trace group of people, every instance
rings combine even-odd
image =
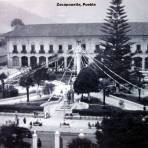
[[[15,125],[18,126],[19,126],[20,120],[18,116],[16,114],[15,117]],[[27,122],[27,120],[25,116],[23,119],[23,123],[26,124]],[[33,124],[32,121],[28,124],[30,125],[30,129],[31,129]]]
[[[100,123],[97,121],[94,125],[94,122],[92,125],[89,121],[88,124],[88,128],[91,129],[92,127],[99,128],[100,127]]]

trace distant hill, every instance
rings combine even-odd
[[[22,19],[22,21],[26,24],[36,24],[49,23],[49,20],[46,18],[39,16],[28,11],[21,8],[16,7],[6,2],[1,2],[0,0],[0,34],[3,33],[7,32],[7,31],[11,30],[11,22],[14,18],[18,18]]]

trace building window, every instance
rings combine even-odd
[[[34,54],[36,53],[35,49],[35,45],[31,45],[31,52],[29,53]]]
[[[63,49],[62,45],[59,45],[59,49],[58,53],[63,53]]]
[[[147,71],[148,67],[148,57],[146,58],[145,59],[145,68]]]
[[[48,53],[53,53],[53,45],[49,45],[49,49]]]
[[[139,43],[137,46],[136,44],[136,53],[142,53],[141,46]]]
[[[93,52],[98,53],[99,53],[100,49],[100,45],[95,45],[95,51]]]
[[[72,45],[68,45],[68,53],[71,54],[73,53],[72,49]]]
[[[18,53],[17,49],[17,45],[13,45],[13,53]]]
[[[148,44],[147,46],[146,52],[148,55]]]
[[[22,49],[21,53],[27,53],[26,46],[27,45],[22,45]]]
[[[12,62],[13,60],[12,64],[13,62],[13,66],[19,66],[19,58],[15,56],[15,57],[12,58]]]
[[[81,44],[82,50],[86,50],[86,44],[82,44],[82,46]]]
[[[44,45],[40,45],[40,48],[39,53],[43,54],[44,52],[45,54]]]

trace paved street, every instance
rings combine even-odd
[[[83,128],[84,132],[88,133],[92,133],[96,130],[94,129],[88,129],[88,122],[93,123],[91,124],[96,123],[97,120],[65,120],[65,122],[70,124],[70,127],[64,126],[60,127],[60,123],[63,123],[63,118],[57,117],[56,116],[46,119],[42,118],[26,117],[27,122],[25,125],[23,122],[23,118],[26,116],[18,116],[19,120],[19,126],[23,126],[29,128],[30,128],[30,122],[33,122],[37,120],[43,123],[43,126],[34,126],[30,129],[32,130],[43,131],[49,131],[54,132],[58,130],[58,131],[63,132],[68,132],[79,133],[81,128],[82,130]],[[2,116],[1,114],[0,119],[0,123],[1,125],[7,123],[5,122],[10,120],[12,121],[15,121],[15,116],[11,115],[12,116]],[[101,122],[101,117],[99,121]]]
[[[30,129],[33,131],[36,130],[37,132],[38,137],[41,139],[42,143],[42,148],[54,148],[54,135],[55,131],[59,131],[64,137],[63,136],[63,141],[64,143],[68,143],[70,139],[71,139],[79,135],[81,129],[83,129],[83,131],[86,135],[86,137],[94,137],[94,134],[96,130],[97,129],[93,128],[89,129],[88,126],[88,122],[92,123],[90,124],[95,124],[97,120],[65,120],[65,122],[70,124],[70,127],[66,126],[64,126],[60,127],[60,123],[63,123],[63,118],[61,118],[59,114],[47,119],[42,118],[26,117],[27,121],[27,122],[25,125],[23,122],[23,118],[26,116],[18,116],[19,120],[19,126],[22,127],[22,126],[25,127],[30,128],[30,124],[28,124],[32,121],[33,122],[37,120],[43,123],[43,126],[34,126]],[[0,119],[0,123],[1,125],[6,123],[6,121],[11,120],[11,121],[15,121],[15,117],[14,115],[8,116],[2,116],[1,114]],[[63,135],[63,133],[67,134],[67,136]],[[101,122],[101,117],[99,121]],[[65,148],[66,145],[64,145],[64,148]],[[29,142],[32,143],[32,141]]]

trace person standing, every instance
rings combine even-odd
[[[26,124],[26,117],[23,118],[23,123]]]

